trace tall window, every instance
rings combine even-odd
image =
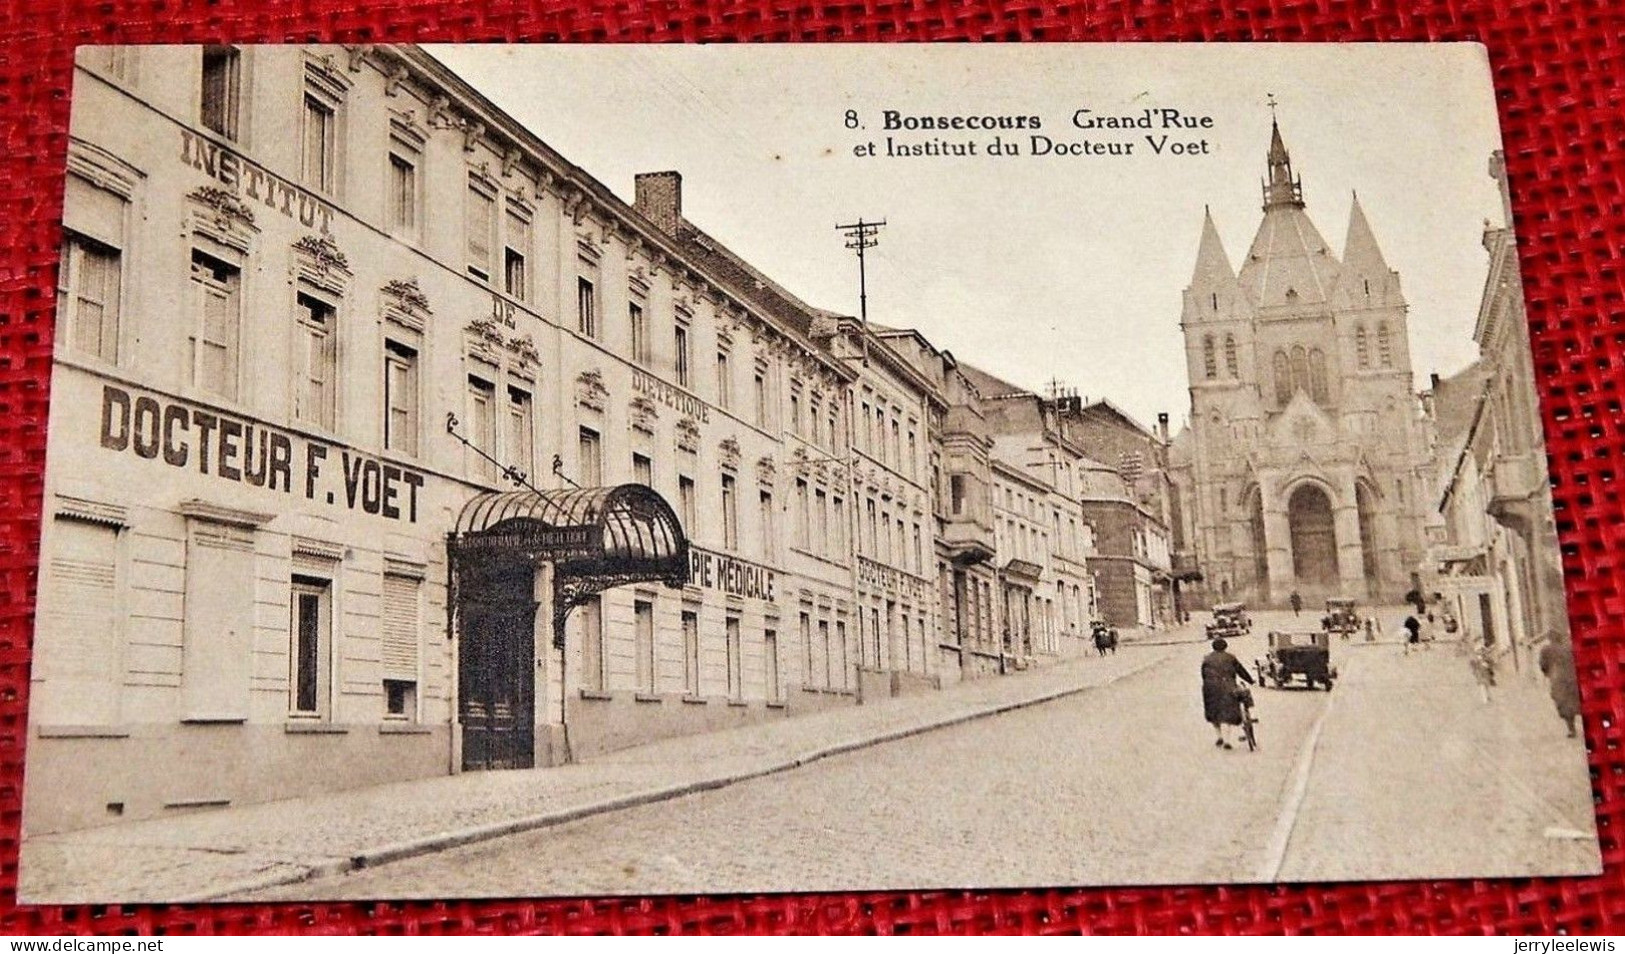
[[[822,402],[816,393],[809,396],[808,411],[810,439],[816,444],[822,440],[821,425],[821,414]]]
[[[1359,368],[1368,368],[1370,363],[1370,351],[1367,331],[1364,324],[1356,325],[1356,343],[1357,363]]]
[[[1293,391],[1310,391],[1307,351],[1301,346],[1294,346],[1291,350],[1291,371]]]
[[[820,488],[815,491],[816,513],[816,535],[814,539],[814,550],[821,555],[828,555],[830,547],[829,528],[828,496],[824,489]]]
[[[756,367],[752,378],[753,390],[753,399],[755,422],[758,427],[767,428],[769,423],[769,409],[767,383],[767,371],[764,365],[759,363]]]
[[[1273,372],[1276,400],[1279,405],[1285,405],[1290,401],[1292,394],[1290,359],[1284,350],[1277,350],[1273,357]]]
[[[601,445],[600,436],[596,431],[584,427],[579,429],[578,444],[578,463],[581,485],[587,487],[598,487],[603,485]]]
[[[691,360],[690,333],[688,323],[679,319],[674,328],[674,375],[679,386],[686,388],[691,388]]]
[[[466,265],[468,274],[484,282],[489,282],[492,274],[492,259],[495,242],[496,218],[495,197],[493,192],[477,180],[470,178],[465,201]]]
[[[728,697],[732,700],[739,700],[743,698],[743,668],[740,619],[735,616],[728,616],[725,621],[727,675],[728,679]]]
[[[212,45],[204,48],[202,58],[200,110],[200,120],[203,126],[230,140],[236,140],[239,134],[240,52],[233,47]]]
[[[732,372],[729,352],[724,350],[718,352],[716,359],[717,379],[717,404],[724,409],[730,409],[732,405]]]
[[[833,513],[833,553],[838,558],[843,557],[846,553],[848,547],[847,540],[847,520],[843,498],[837,496],[832,499]]]
[[[504,252],[504,292],[520,301],[528,301],[528,288],[527,257],[531,247],[531,223],[529,217],[510,205],[506,211],[506,230]]]
[[[805,657],[804,676],[803,684],[809,688],[815,685],[814,675],[817,670],[814,661],[814,644],[812,640],[810,614],[804,611],[799,614],[799,633],[803,652]]]
[[[1229,377],[1234,378],[1239,376],[1237,345],[1233,334],[1226,334],[1224,340],[1224,351],[1226,372]]]
[[[240,268],[195,248],[192,252],[191,278],[197,301],[197,312],[190,341],[193,384],[202,389],[224,397],[236,399],[238,389],[238,345],[241,301]]]
[[[418,232],[417,169],[418,154],[414,151],[409,151],[397,142],[393,142],[389,156],[387,210],[389,231],[399,236],[414,237]]]
[[[761,490],[759,497],[760,552],[766,561],[771,562],[776,561],[776,536],[774,504],[772,494],[766,490]]]
[[[297,371],[295,386],[294,415],[296,419],[331,429],[334,421],[336,307],[330,303],[314,295],[301,291],[296,294],[295,362]]]
[[[578,331],[585,336],[596,339],[599,335],[596,304],[596,291],[594,283],[585,276],[577,276]]]
[[[1321,349],[1316,348],[1311,350],[1309,354],[1309,382],[1311,397],[1318,403],[1324,404],[1329,402],[1328,382],[1325,355]]]
[[[292,580],[290,611],[290,713],[297,715],[324,718],[329,715],[329,662],[331,639],[330,585],[328,581],[295,575]]]
[[[696,528],[696,488],[694,480],[687,476],[678,476],[679,515],[682,522],[685,534],[692,534]]]
[[[337,167],[337,126],[335,108],[307,90],[305,98],[302,161],[302,179],[305,184],[320,192],[330,194],[334,191]]]
[[[966,511],[967,501],[967,485],[965,476],[954,474],[950,476],[950,514],[955,515],[961,515]]]
[[[778,640],[776,628],[764,629],[764,673],[766,685],[766,700],[769,704],[782,702],[782,696]]]
[[[1392,367],[1393,352],[1388,323],[1382,322],[1377,325],[1378,350],[1380,362],[1383,367]]]
[[[810,532],[809,497],[809,485],[805,479],[796,479],[796,545],[804,549],[809,546]]]
[[[510,385],[508,389],[506,445],[504,450],[507,463],[529,474],[533,472],[533,400],[530,392],[522,388]]]
[[[637,600],[634,604],[634,644],[636,667],[636,683],[638,690],[647,693],[654,693],[656,686],[655,652],[654,639],[654,603],[644,600]]]
[[[799,382],[792,382],[790,398],[790,426],[791,432],[799,436],[803,433],[802,404],[801,387]],[[814,416],[814,430],[817,430],[816,416]]]
[[[649,487],[653,487],[653,467],[651,458],[643,454],[634,453],[632,458],[633,470],[633,482]]]
[[[1215,378],[1217,374],[1217,367],[1214,340],[1210,334],[1203,337],[1203,356],[1204,376],[1209,379]]]
[[[683,647],[684,675],[684,684],[685,692],[690,695],[699,695],[700,689],[698,615],[696,610],[684,609],[681,613],[681,624]]]
[[[381,657],[386,716],[411,718],[417,715],[416,693],[419,661],[419,613],[421,578],[415,575],[386,572],[383,578],[383,609]]]
[[[738,528],[737,497],[734,477],[724,474],[721,479],[722,528],[725,548],[731,552],[736,552],[738,547]]]
[[[491,382],[470,374],[468,381],[470,412],[469,428],[471,445],[493,459],[496,451],[496,419],[497,415],[495,385]],[[490,459],[476,455],[471,471],[482,480],[494,480],[496,476],[495,468]]]
[[[120,317],[121,256],[117,249],[72,232],[66,232],[58,278],[58,320],[75,350],[112,362],[117,360]]]
[[[628,319],[631,341],[631,352],[633,361],[643,365],[649,364],[651,355],[648,320],[643,305],[634,301],[628,305]]]
[[[607,683],[607,655],[605,651],[601,598],[595,596],[580,606],[575,614],[578,621],[582,650],[584,687],[590,690],[605,690]]]
[[[384,358],[385,373],[384,380],[384,448],[411,454],[417,454],[418,428],[417,424],[418,358],[416,350],[394,341],[386,340]]]

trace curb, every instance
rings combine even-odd
[[[613,798],[560,810],[480,825],[368,849],[347,857],[305,867],[301,870],[247,879],[193,896],[166,899],[166,903],[201,903],[222,901],[237,895],[333,876],[466,845],[555,826],[601,814],[628,809],[721,788],[799,768],[824,759],[1022,709],[1040,705],[1108,686],[1136,675],[1155,665],[1155,661],[1117,674],[1101,683],[1055,690],[1026,698],[945,716],[934,721],[887,730],[877,734],[830,744],[757,768]]]

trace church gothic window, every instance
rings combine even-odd
[[[1378,349],[1380,362],[1383,367],[1392,367],[1392,347],[1388,325],[1384,321],[1377,326]]]
[[[1203,338],[1203,356],[1205,377],[1211,379],[1217,377],[1217,370],[1214,346],[1214,339],[1210,334]]]
[[[1227,375],[1232,378],[1239,377],[1236,342],[1233,335],[1227,334],[1224,340],[1224,354]]]
[[[1329,400],[1325,356],[1323,351],[1317,348],[1310,351],[1309,356],[1309,391],[1314,401],[1319,404],[1326,404]]]
[[[1287,353],[1283,350],[1277,350],[1274,355],[1273,362],[1276,399],[1278,404],[1285,405],[1290,400],[1292,391],[1290,363]]]
[[[1370,352],[1367,331],[1364,324],[1356,325],[1356,334],[1355,332],[1357,363],[1359,368],[1363,369],[1370,367]]]
[[[1308,356],[1306,350],[1301,346],[1294,346],[1291,352],[1291,379],[1293,392],[1300,390],[1310,391],[1309,370]]]

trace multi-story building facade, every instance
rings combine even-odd
[[[850,497],[853,501],[856,596],[861,615],[859,665],[878,683],[873,692],[898,692],[915,687],[940,685],[936,628],[940,611],[934,567],[934,490],[931,479],[931,425],[946,409],[937,383],[854,318],[840,316],[828,323],[830,351],[858,373],[851,390],[852,454]]]
[[[1011,650],[1021,656],[1060,653],[1063,639],[1075,641],[1090,634],[1093,578],[1087,564],[1093,552],[1093,528],[1083,519],[1079,475],[1089,458],[1065,433],[1067,414],[1077,403],[1074,397],[1044,398],[974,368],[966,369],[982,395],[982,407],[993,439],[994,483],[993,505],[1006,632]]]
[[[1498,152],[1491,158],[1489,174],[1500,184],[1505,226],[1487,227],[1482,240],[1490,260],[1474,333],[1480,358],[1453,378],[1435,381],[1427,396],[1436,438],[1436,500],[1442,539],[1427,550],[1425,585],[1448,599],[1453,614],[1469,636],[1508,653],[1515,667],[1528,660],[1532,645],[1548,632],[1567,632],[1561,565],[1545,467],[1545,453],[1503,156]]]
[[[941,406],[933,406],[927,421],[928,458],[934,528],[934,557],[938,591],[936,633],[939,656],[938,682],[947,682],[1006,672],[1009,658],[1003,646],[997,599],[996,544],[992,508],[992,439],[983,412],[979,392],[955,358],[912,330],[871,328],[872,334],[925,378],[941,396]]]
[[[30,745],[30,804],[31,832],[483,767],[545,763],[665,734],[729,725],[855,699],[857,660],[853,568],[833,497],[828,535],[785,543],[784,524],[815,456],[848,457],[846,396],[856,375],[756,294],[644,202],[638,211],[551,150],[431,57],[416,48],[161,48],[81,51],[72,124]],[[814,423],[794,424],[796,385],[829,396]],[[506,564],[475,559],[506,548]]]
[[[1210,216],[1204,220],[1193,277],[1185,292],[1181,324],[1186,344],[1191,410],[1181,508],[1192,530],[1190,543],[1210,596],[1279,604],[1295,592],[1311,602],[1325,596],[1396,599],[1409,588],[1409,574],[1422,553],[1426,448],[1412,382],[1406,301],[1357,199],[1353,206],[1342,257],[1337,259],[1305,212],[1304,194],[1277,126],[1268,151],[1262,222],[1239,272],[1232,267]]]
[[[1175,583],[1172,562],[1172,519],[1175,512],[1166,415],[1160,415],[1155,432],[1144,427],[1109,400],[1068,398],[1058,402],[1060,421],[1069,441],[1089,455],[1078,463],[1081,519],[1093,529],[1093,548],[1087,556],[1100,616],[1113,626],[1160,627],[1175,623]]]

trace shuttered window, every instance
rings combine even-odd
[[[389,573],[384,576],[383,595],[383,634],[381,651],[383,679],[416,682],[418,676],[419,654],[419,594],[421,583],[418,578],[402,574]]]
[[[39,638],[36,645],[33,677],[38,684],[33,701],[33,719],[40,724],[108,724],[116,721],[122,631],[116,607],[117,528],[65,517],[54,521],[50,543],[48,581],[41,607]]]
[[[185,609],[182,685],[184,718],[199,721],[243,721],[248,711],[255,585],[254,566],[254,531],[241,527],[194,519],[190,527],[186,556]]]

